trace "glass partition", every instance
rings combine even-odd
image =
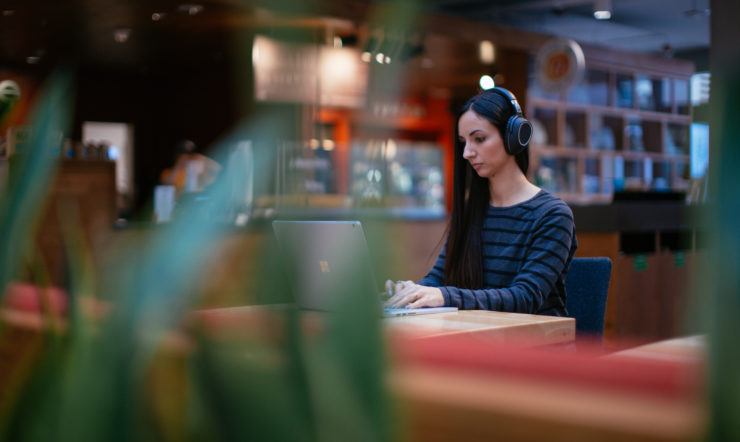
[[[405,141],[391,139],[379,140],[355,140],[348,146],[335,146],[328,141],[284,142],[277,146],[259,145],[255,152],[255,174],[254,182],[255,207],[266,213],[276,210],[305,209],[351,209],[370,208],[384,210],[389,208],[391,215],[430,216],[444,216],[446,212],[443,158],[443,148],[435,142]]]
[[[444,193],[443,158],[441,146],[433,143],[400,141],[389,139],[385,140],[358,141],[352,144],[350,164],[350,193],[355,206],[369,206],[406,207],[440,209],[444,208]]]

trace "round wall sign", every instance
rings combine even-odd
[[[548,41],[538,50],[535,60],[535,77],[542,89],[551,92],[565,91],[582,80],[585,69],[585,57],[579,44],[572,39],[556,38]]]

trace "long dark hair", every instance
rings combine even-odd
[[[464,288],[475,289],[483,287],[483,255],[481,235],[483,223],[490,200],[489,180],[477,175],[463,155],[464,143],[459,143],[458,123],[462,115],[469,110],[485,118],[498,129],[503,139],[508,119],[516,113],[514,107],[504,95],[494,90],[486,90],[473,97],[463,106],[456,119],[455,134],[452,211],[448,231],[446,247],[444,275],[446,285]],[[521,171],[526,175],[529,164],[529,149],[525,149],[514,157]]]

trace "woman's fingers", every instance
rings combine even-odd
[[[386,304],[392,308],[399,308],[403,307],[413,300],[409,294],[397,294],[388,300]]]
[[[417,308],[424,307],[428,305],[428,297],[426,294],[422,293],[417,293],[416,295],[406,307],[407,308]]]
[[[428,303],[430,302],[426,296],[422,296],[417,299],[413,302],[410,303],[405,307],[410,309],[426,307],[432,306]]]
[[[406,308],[437,307],[444,306],[444,298],[440,289],[429,287],[421,287],[417,295],[417,299],[413,302],[406,306]]]
[[[414,283],[410,281],[396,281],[393,288],[393,293],[397,293],[402,291],[411,285],[414,285]]]
[[[385,302],[386,306],[393,308],[418,308],[422,307],[443,305],[444,302],[441,293],[438,289],[431,288],[418,285],[412,281],[400,281],[394,282],[390,281],[386,281],[386,289],[392,286],[392,296]]]
[[[405,286],[404,288],[398,289],[398,288],[394,291],[394,295],[387,301],[387,305],[393,308],[398,308],[406,306],[409,303],[415,300],[416,296],[416,289],[412,286]],[[398,287],[400,283],[396,283],[396,287]]]
[[[386,300],[393,296],[394,291],[393,286],[394,286],[394,282],[390,280],[386,280],[384,286],[384,290],[382,294],[381,293],[382,299]]]

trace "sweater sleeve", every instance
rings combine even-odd
[[[443,284],[444,280],[444,276],[445,256],[446,247],[443,247],[432,269],[428,272],[426,276],[419,281],[418,280],[418,284],[431,287],[439,287]]]
[[[509,287],[485,289],[464,289],[448,286],[440,287],[444,297],[445,305],[457,307],[461,309],[482,309],[526,313],[536,313],[544,304],[548,295],[552,292],[569,259],[571,246],[575,238],[573,218],[569,208],[563,205],[558,207],[541,217],[534,225],[530,242],[518,270]]]

